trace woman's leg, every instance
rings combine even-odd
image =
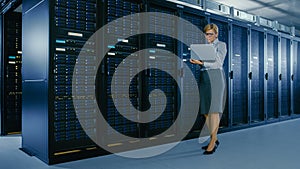
[[[211,139],[207,149],[207,151],[212,151],[215,145],[215,143],[217,140],[217,135],[219,127],[220,117],[219,118],[219,113],[210,113],[207,118],[208,123],[209,125],[208,127],[211,134]]]
[[[210,126],[211,126],[210,122],[211,123],[208,117],[208,114],[204,114],[205,119],[205,123],[204,128],[203,127],[201,134],[202,132],[202,136],[210,136],[211,138]]]

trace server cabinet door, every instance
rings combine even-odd
[[[155,120],[149,123],[145,124],[145,136],[148,137],[159,134],[168,129],[172,125],[176,118],[178,113],[178,99],[177,95],[178,93],[178,86],[175,79],[163,70],[167,70],[176,74],[178,73],[174,72],[179,70],[179,66],[175,58],[169,54],[177,52],[177,41],[170,36],[177,34],[177,25],[176,21],[168,16],[160,14],[163,13],[173,15],[177,15],[177,8],[169,8],[159,3],[153,3],[149,2],[147,12],[157,12],[155,16],[151,16],[148,23],[149,27],[153,30],[162,30],[164,35],[154,34],[149,34],[147,35],[145,44],[148,49],[146,56],[150,56],[145,59],[145,65],[152,67],[161,67],[162,70],[150,68],[151,69],[147,69],[146,75],[144,79],[145,89],[145,94],[143,98],[147,98],[143,102],[145,108],[149,108],[150,104],[149,99],[157,101],[150,106],[155,109],[161,107],[163,102],[160,101],[166,96],[166,107],[162,114]],[[150,98],[149,93],[155,89],[159,89],[164,92],[165,96],[161,95],[154,95]],[[154,112],[148,116],[158,116],[154,113],[162,113],[160,112]],[[158,23],[158,19],[160,20]]]
[[[190,51],[190,46],[185,45],[187,44],[180,43],[180,46],[178,50],[179,52],[179,56],[182,56],[182,59],[185,63],[191,70],[198,84],[199,84],[200,67],[199,65],[191,64],[189,60],[191,56]],[[204,44],[205,42],[205,38],[203,34],[195,34],[196,30],[186,25],[179,25],[180,29],[182,29],[182,35],[184,40],[190,44]],[[198,15],[197,15],[195,11],[190,12],[186,11],[183,11],[180,17],[190,22],[195,25],[198,29],[202,31],[205,26],[207,22],[207,20],[204,16]],[[195,131],[199,131],[205,122],[203,117],[199,114],[191,132]],[[184,86],[181,90],[182,95],[191,96],[196,95],[200,95],[197,93],[193,93],[194,90],[192,86]],[[185,91],[184,90],[184,89],[189,89]],[[183,113],[187,113],[189,112],[185,112]]]
[[[291,75],[290,70],[290,66],[291,46],[291,42],[289,39],[285,38],[281,38],[281,54],[280,67],[281,67],[279,76],[280,86],[280,96],[279,100],[280,104],[279,103],[280,108],[279,111],[280,116],[289,116],[291,113],[291,99],[290,101],[291,95],[291,84],[290,77]]]
[[[248,63],[248,37],[247,28],[236,25],[233,25],[232,32],[232,49],[233,49],[231,65],[232,73],[232,89],[231,93],[232,97],[232,126],[247,124],[248,122],[248,79],[247,75],[248,69],[247,71]]]
[[[3,60],[4,60],[3,56],[3,52],[0,53],[1,54],[0,59],[0,134],[2,135],[3,122],[1,121],[5,118],[3,118],[4,113],[3,115],[4,101],[3,103],[4,99],[3,94],[4,92],[3,87],[4,69],[4,65]],[[3,33],[3,15],[0,15],[0,31],[2,35]],[[1,36],[0,39],[0,51],[3,51],[3,36]]]
[[[146,124],[145,125],[146,132],[144,133],[146,137],[149,137],[163,133],[173,125],[178,115],[179,108],[178,101],[178,93],[179,87],[176,82],[180,79],[178,72],[179,72],[180,66],[177,62],[177,58],[173,57],[171,53],[177,54],[177,48],[178,46],[177,39],[173,39],[178,32],[178,23],[172,18],[178,15],[176,4],[158,1],[148,1],[146,12],[156,12],[156,14],[151,16],[148,21],[149,29],[161,32],[160,34],[147,34],[146,38],[147,58],[145,58],[145,64],[149,67],[143,79],[145,85],[145,89],[143,94],[146,99],[142,102],[145,109],[149,108],[150,104],[149,100],[158,100],[151,104],[151,108],[157,109],[157,108],[161,107],[163,102],[159,101],[166,98],[166,108],[161,112],[155,112],[148,115],[152,117],[158,117],[157,113],[161,113],[161,115],[153,121]],[[149,94],[155,89],[160,89],[164,94],[162,95],[154,95],[150,98]],[[172,135],[176,136],[176,131],[179,129],[178,126],[168,130],[168,135]],[[167,72],[171,72],[178,77],[173,77]],[[156,67],[161,69],[153,69]],[[171,136],[168,140],[172,140]],[[161,15],[163,14],[169,14],[167,15]]]
[[[229,53],[229,26],[227,22],[222,21],[211,18],[209,23],[213,23],[217,25],[219,29],[219,33],[218,38],[219,40],[226,43],[227,47],[227,51],[228,51],[223,64],[223,70],[224,70],[227,82],[227,88],[228,90],[229,84],[228,86],[229,76]],[[228,127],[229,125],[229,97],[228,92],[227,93],[226,104],[224,110],[223,115],[220,122],[220,126],[221,128]]]
[[[22,34],[22,13],[10,11],[4,15],[4,48],[4,57],[3,59],[4,63],[3,68],[4,72],[3,81],[3,107],[2,130],[1,134],[5,135],[15,133],[21,132],[21,123],[22,101],[22,78],[21,74],[22,60],[22,38],[21,40]]]
[[[293,69],[294,69],[293,86],[293,92],[294,98],[293,102],[294,108],[293,106],[294,111],[294,115],[295,114],[299,115],[300,113],[300,80],[300,66],[298,65],[300,62],[300,42],[298,41],[296,41],[294,46],[295,48]]]
[[[251,32],[251,42],[250,71],[249,77],[251,81],[251,111],[250,109],[251,115],[251,123],[254,123],[259,122],[264,120],[264,33],[259,31],[253,30]]]
[[[49,67],[50,66],[49,101],[49,127],[50,133],[49,135],[51,143],[49,152],[51,160],[56,162],[67,156],[64,152],[79,149],[85,151],[85,148],[95,147],[95,143],[91,140],[89,136],[94,136],[97,130],[96,120],[96,111],[93,106],[95,99],[93,93],[89,92],[96,87],[92,85],[95,80],[93,74],[96,70],[94,63],[96,59],[96,55],[95,50],[96,46],[94,40],[90,39],[87,46],[83,47],[87,41],[96,30],[96,18],[97,4],[96,0],[82,1],[74,1],[54,0],[50,4],[52,14],[51,31],[53,31],[51,38],[52,42],[51,46],[52,48]],[[72,93],[76,91],[76,99]],[[79,55],[82,50],[81,56]],[[85,131],[83,128],[85,125]],[[75,65],[77,66],[75,70]]]
[[[267,54],[266,59],[267,59],[266,63],[266,67],[267,73],[265,74],[265,78],[267,86],[266,97],[267,102],[265,104],[267,111],[267,119],[270,120],[278,117],[278,67],[277,63],[278,59],[278,36],[273,35],[271,34],[267,34]]]
[[[139,59],[127,59],[128,56],[140,50],[140,36],[133,36],[126,39],[122,38],[122,36],[132,33],[138,35],[141,28],[140,20],[135,20],[131,18],[127,18],[127,20],[121,22],[121,26],[109,26],[106,31],[109,37],[102,40],[105,48],[109,50],[103,63],[104,70],[103,75],[98,81],[103,83],[103,90],[97,94],[101,99],[102,109],[105,113],[103,114],[111,127],[111,129],[105,129],[109,140],[110,144],[120,143],[121,146],[123,142],[131,141],[129,140],[120,140],[117,136],[116,131],[124,135],[133,137],[134,138],[140,138],[140,124],[132,121],[122,116],[123,112],[130,118],[135,118],[139,115],[135,113],[134,109],[141,110],[141,97],[142,91],[141,72],[137,75],[132,73],[139,72],[139,67],[143,62]],[[124,0],[108,0],[104,9],[106,12],[103,23],[108,24],[113,21],[124,16],[140,12],[141,7],[140,5],[140,1]],[[125,86],[127,78],[127,76],[134,77],[129,86]],[[118,72],[118,78],[113,82],[112,80],[115,72]],[[126,99],[129,94],[131,105],[126,104]],[[117,69],[123,63],[123,69]],[[110,90],[114,87],[115,91]]]

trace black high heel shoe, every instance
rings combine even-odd
[[[215,142],[216,146],[219,146],[220,142],[218,140]],[[204,146],[203,145],[202,149],[205,150],[208,148],[208,145]]]
[[[216,144],[213,149],[211,151],[207,151],[207,150],[202,154],[206,155],[210,155],[213,154],[216,150],[218,146]]]

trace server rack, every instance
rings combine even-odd
[[[145,64],[151,66],[156,66],[164,68],[166,70],[174,72],[179,70],[179,66],[174,58],[170,57],[170,53],[177,53],[177,40],[172,38],[171,35],[177,34],[177,23],[171,18],[166,17],[159,14],[160,13],[164,13],[177,16],[177,10],[176,5],[172,3],[168,3],[164,4],[160,1],[148,1],[146,7],[146,12],[158,12],[157,15],[153,16],[149,19],[148,25],[154,30],[158,29],[163,31],[166,36],[155,34],[150,34],[146,35],[146,39],[145,43],[147,48],[149,49],[147,54],[148,58],[145,58]],[[172,76],[161,70],[151,68],[153,69],[148,69],[145,75],[144,81],[146,85],[145,95],[147,99],[150,93],[154,89],[159,89],[163,91],[166,97],[167,101],[165,110],[159,118],[147,124],[146,125],[145,136],[150,137],[159,134],[168,129],[172,125],[176,118],[178,113],[178,86],[175,80]],[[163,99],[164,96],[157,95],[151,99],[159,100]],[[163,18],[164,23],[158,23],[156,18]],[[156,107],[160,107],[161,102],[157,102],[152,106]],[[144,106],[149,107],[149,101],[144,101]],[[158,47],[164,51],[153,49]],[[176,132],[174,130],[174,135]]]
[[[228,128],[230,123],[229,108],[229,85],[228,85],[230,80],[229,77],[229,56],[230,48],[229,50],[230,38],[229,40],[230,32],[230,26],[229,22],[231,22],[231,20],[229,18],[223,17],[218,16],[214,14],[210,14],[209,18],[209,22],[217,25],[219,29],[219,33],[218,38],[219,40],[226,43],[227,51],[223,66],[223,71],[224,69],[227,85],[227,93],[226,104],[223,113],[220,123],[220,128]]]
[[[193,24],[199,29],[202,31],[207,23],[207,18],[204,13],[192,8],[184,7],[184,10],[180,10],[179,17],[180,17],[188,21]],[[179,43],[178,52],[178,56],[182,56],[182,61],[186,63],[191,70],[198,84],[199,84],[200,70],[200,66],[192,64],[189,62],[191,56],[190,53],[190,47],[182,43]],[[196,35],[195,33],[196,31],[189,27],[185,25],[179,25],[180,29],[184,31],[178,31],[180,32],[184,32],[184,34],[182,34],[184,40],[190,44],[196,44],[205,43],[205,37],[202,35]],[[193,137],[197,137],[200,134],[198,133],[202,127],[204,125],[205,121],[204,117],[199,114],[192,129],[191,128],[190,138],[191,136],[192,138],[194,134],[197,135]],[[183,90],[187,88],[192,89],[192,86],[185,86],[184,89],[181,89],[182,94],[185,95],[190,96],[195,95],[195,93],[186,91]],[[189,91],[193,91],[194,90],[189,90]],[[200,93],[201,95],[201,91],[199,91]]]
[[[265,65],[265,103],[264,101],[265,108],[266,118],[268,121],[272,121],[277,119],[278,117],[278,38],[278,33],[276,32],[271,31],[267,31],[265,35]]]
[[[3,97],[3,90],[2,90],[4,86],[3,85],[3,79],[4,75],[3,77],[4,67],[3,59],[2,55],[3,57],[3,52],[1,52],[0,55],[1,55],[0,60],[0,87],[1,87],[0,94],[0,128],[1,128],[0,130],[2,130],[3,126],[2,128],[3,123],[2,120],[3,120],[2,113],[3,112],[2,109],[4,105],[3,104],[2,99],[3,101],[2,95]],[[3,35],[2,37],[3,33],[3,15],[0,15],[0,30],[1,34],[0,39],[0,51],[3,51]]]
[[[295,115],[299,115],[300,113],[300,105],[299,107],[300,99],[300,67],[296,65],[299,63],[300,63],[300,40],[299,38],[295,38],[295,40],[293,44],[294,49],[293,52],[293,57],[294,61],[293,62],[293,73],[292,77],[293,89],[293,114]]]
[[[230,89],[231,103],[230,107],[231,107],[232,126],[239,126],[243,125],[248,124],[249,120],[248,119],[248,60],[249,30],[248,25],[239,22],[235,23],[232,23],[232,43],[231,41],[232,47],[230,69],[231,69],[230,74]]]
[[[90,92],[83,94],[82,99],[80,103],[89,114],[85,116],[81,123],[83,122],[87,124],[80,124],[77,116],[74,110],[72,91],[72,85],[74,66],[79,53],[84,44],[88,39],[96,30],[97,1],[93,0],[85,1],[73,1],[57,0],[52,4],[50,4],[50,12],[54,14],[49,17],[54,19],[55,24],[51,29],[55,42],[50,53],[54,57],[52,61],[50,58],[50,70],[53,70],[53,74],[50,74],[50,78],[53,83],[49,85],[50,89],[50,107],[54,107],[54,115],[52,116],[54,123],[50,123],[54,130],[54,135],[50,134],[54,140],[54,155],[60,154],[65,151],[79,147],[93,148],[98,147],[89,138],[85,132],[96,132],[97,128],[95,120],[96,110],[88,105],[92,105],[95,99]],[[85,81],[93,81],[92,73],[96,68],[93,63],[96,58],[96,51],[95,53],[96,43],[95,41],[90,40],[89,45],[84,48],[84,56],[86,59],[85,63],[81,63],[80,67],[85,71],[80,73],[75,80],[76,84],[81,84]],[[89,131],[83,131],[81,125],[89,125]],[[85,86],[89,88],[94,88],[94,86]],[[65,146],[68,142],[70,146]]]
[[[250,108],[250,115],[251,123],[255,123],[264,122],[264,68],[264,31],[260,29],[251,28],[251,32],[250,39],[251,37],[250,56],[250,71],[249,75],[250,83],[250,97],[251,99],[249,104]]]
[[[112,98],[122,106],[120,109],[130,110],[135,108],[136,109],[141,110],[142,102],[142,78],[141,74],[137,75],[133,80],[130,85],[129,93],[131,102],[134,107],[129,107],[132,105],[126,105],[122,104],[126,98],[121,95],[122,94],[126,96],[128,94],[128,90],[124,89],[123,85],[126,79],[119,79],[113,85],[112,80],[113,75],[120,64],[125,62],[125,58],[131,54],[140,50],[141,48],[141,36],[136,36],[125,39],[119,38],[126,32],[133,32],[138,35],[140,31],[140,21],[130,20],[126,20],[121,28],[116,28],[110,27],[106,30],[114,40],[119,41],[116,45],[109,41],[103,42],[110,52],[106,56],[104,68],[105,72],[99,80],[104,82],[103,87],[104,91],[98,95],[105,98],[102,101],[105,106],[103,110],[107,113],[105,114],[107,121],[113,129],[125,135],[135,138],[141,138],[141,128],[140,124],[134,122],[124,118],[116,108]],[[103,11],[108,11],[104,15],[103,23],[106,24],[114,20],[124,16],[141,12],[141,1],[121,0],[108,0],[107,3],[103,7]],[[133,76],[133,72],[137,72],[142,62],[140,59],[127,59],[126,61],[128,66],[127,69],[122,71],[122,74]],[[132,141],[130,140],[123,140],[113,139],[115,136],[112,131],[107,130],[108,136],[112,138],[112,143],[122,145],[122,142]],[[120,96],[113,96],[111,92],[112,85],[116,89]],[[139,116],[131,111],[127,115],[134,116]],[[129,29],[131,30],[124,30]]]
[[[24,0],[22,4],[23,6],[23,54],[24,54],[22,71],[23,83],[23,100],[22,149],[26,152],[36,156],[48,164],[56,163],[89,157],[104,153],[87,135],[83,130],[75,113],[72,98],[72,75],[78,54],[84,43],[96,30],[96,26],[97,22],[96,18],[98,2],[96,0],[80,1],[69,1],[65,0],[47,1],[38,1]],[[92,80],[90,75],[93,70],[96,70],[89,61],[95,60],[95,43],[90,42],[89,48],[84,51],[87,62],[80,66],[86,71],[80,74],[75,81],[79,83]],[[84,118],[85,125],[90,125],[90,130],[86,132],[97,133],[97,128],[95,119],[92,115]],[[89,97],[83,97],[80,106],[87,107],[96,99]],[[90,115],[94,113],[94,109],[87,109]]]
[[[291,73],[290,66],[292,53],[291,52],[291,47],[292,43],[291,38],[287,36],[281,35],[279,40],[280,42],[279,50],[280,48],[279,54],[279,58],[280,64],[278,65],[279,71],[279,105],[279,116],[282,117],[287,117],[291,115],[291,80],[290,82]]]
[[[293,37],[291,43],[291,61],[290,65],[291,77],[291,87],[290,85],[291,89],[291,117],[293,118],[295,116],[294,111],[294,83],[295,71],[295,67],[297,51],[297,44],[298,46],[296,39],[295,41],[295,37]]]
[[[3,94],[1,94],[1,103],[2,107],[1,112],[1,135],[14,134],[21,132],[21,127],[22,95],[22,88],[21,69],[22,63],[21,38],[22,28],[21,30],[22,20],[22,13],[14,11],[14,7],[7,12],[3,16],[3,40],[4,46],[3,59],[3,63],[1,62],[3,70],[2,80],[3,86],[1,89]]]

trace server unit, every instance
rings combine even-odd
[[[22,31],[22,13],[13,11],[15,10],[13,8],[7,12],[3,16],[3,41],[4,45],[3,61],[1,68],[3,68],[3,74],[1,75],[1,79],[3,87],[1,87],[2,92],[1,97],[1,135],[4,135],[16,133],[21,133],[21,122],[22,100],[22,80],[21,76],[22,58],[22,45],[21,41]]]

